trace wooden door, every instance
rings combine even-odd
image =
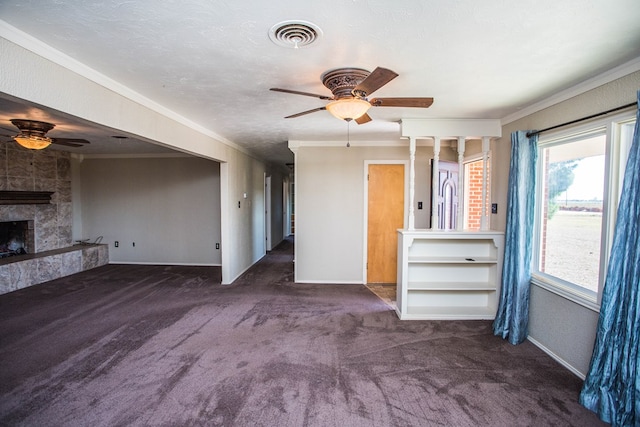
[[[438,208],[439,229],[444,230],[451,230],[456,229],[458,220],[457,216],[458,202],[459,204],[458,190],[459,168],[458,163],[445,161],[439,161],[438,191],[436,207]],[[435,180],[432,161],[432,182],[434,178]]]
[[[397,271],[397,229],[403,228],[404,224],[404,164],[371,164],[368,168],[368,213],[367,254],[367,283],[396,283]]]

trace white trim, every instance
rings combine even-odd
[[[541,343],[535,339],[528,335],[527,340],[537,347],[549,356],[582,380],[585,380],[586,375],[581,372]]]
[[[245,154],[253,156],[246,148],[242,147],[212,131],[161,105],[124,85],[93,69],[69,56],[0,19],[0,37],[5,39],[74,73],[110,90],[132,101],[203,134],[208,136]]]
[[[346,141],[326,140],[288,140],[288,146],[291,150],[301,147],[327,147],[346,148]],[[408,146],[408,139],[399,139],[395,140],[365,141],[350,141],[350,147],[388,147],[392,146],[399,147],[404,147]]]
[[[233,279],[226,281],[222,280],[221,284],[224,285],[231,285],[239,278],[251,268],[260,261],[267,255],[265,254],[264,254],[254,262],[246,267],[246,268],[237,274]],[[223,274],[223,278],[224,280],[224,270],[225,272],[224,265],[222,270]]]
[[[272,177],[265,172],[264,175],[264,187],[265,209],[265,232],[266,236],[265,241],[265,253],[272,250],[275,247],[272,243],[272,216],[271,202],[272,184]]]
[[[222,276],[221,283],[224,285],[231,284],[233,280],[230,275],[231,267],[231,260],[230,251],[226,249],[231,239],[230,227],[231,221],[231,214],[229,211],[231,207],[229,185],[230,187],[229,168],[229,163],[220,163],[220,210],[221,214],[220,221],[221,232],[220,239],[220,253],[222,268]]]
[[[469,212],[467,192],[469,182],[469,178],[467,175],[467,164],[474,163],[480,161],[484,161],[484,151],[479,153],[473,154],[465,157],[463,161],[463,167],[460,172],[463,176],[465,184],[462,200],[463,206],[463,217],[462,219],[463,227],[465,230],[468,223],[468,216]],[[491,170],[487,177],[483,177],[487,182],[488,180],[486,190],[488,194],[482,199],[491,198],[492,196],[492,185]],[[487,160],[491,168],[492,152],[490,149],[487,153]],[[490,206],[485,206],[484,210],[490,210]]]
[[[146,262],[114,261],[109,261],[108,264],[113,265],[148,265],[171,266],[190,266],[213,267],[221,267],[221,264],[207,263],[193,263],[171,262]]]
[[[626,161],[621,156],[617,131],[620,124],[632,123],[635,119],[635,111],[630,110],[603,117],[599,117],[584,123],[551,132],[540,139],[538,146],[539,153],[545,149],[581,140],[596,135],[605,135],[606,140],[605,151],[605,176],[603,200],[603,205],[598,285],[598,290],[592,294],[581,290],[580,286],[551,275],[546,275],[538,270],[540,263],[540,251],[542,232],[541,209],[543,189],[541,185],[536,189],[533,255],[532,260],[532,284],[544,289],[595,312],[599,312],[613,236],[617,208],[622,182],[616,182],[620,172],[624,173]],[[538,178],[541,179],[544,166],[539,154],[537,168]]]
[[[85,159],[109,159],[116,158],[120,159],[125,158],[192,158],[197,156],[179,152],[174,153],[161,153],[133,154],[135,153],[127,154],[83,154],[71,153],[71,157],[77,159],[81,161]],[[223,163],[222,161],[218,161],[219,163]],[[215,161],[217,160],[209,159]]]
[[[568,286],[563,286],[559,284],[555,284],[548,283],[536,277],[531,277],[531,284],[539,287],[593,311],[599,313],[600,309],[600,305],[590,297],[587,294],[581,293],[579,291]]]
[[[368,171],[369,165],[378,164],[402,164],[404,167],[404,200],[403,229],[406,229],[408,224],[408,213],[409,209],[408,205],[409,201],[408,199],[409,179],[408,172],[409,160],[364,160],[363,175],[364,186],[363,193],[364,194],[363,201],[363,252],[362,273],[363,285],[368,283],[367,269],[368,253]]]
[[[539,102],[522,109],[515,113],[508,115],[501,119],[501,123],[503,126],[517,120],[562,102],[613,81],[640,70],[640,56],[626,63],[614,68],[563,91],[561,91]]]
[[[439,137],[442,139],[458,139],[458,137],[464,137],[470,139],[477,139],[485,136],[498,137],[502,137],[502,126],[499,119],[402,119],[402,136],[419,138],[429,137],[427,138]]]
[[[347,145],[344,141],[326,140],[288,140],[288,148],[293,151],[301,147],[330,147],[343,148]],[[397,140],[363,141],[350,141],[351,147],[409,147],[409,137],[402,137]],[[434,147],[434,137],[415,137],[416,146],[425,147]],[[441,147],[454,147],[457,143],[457,139],[441,139]],[[479,138],[471,137],[467,137],[466,140],[476,140]]]
[[[303,280],[301,281],[295,281],[295,284],[316,284],[339,285],[361,285],[366,286],[366,284],[360,281],[338,281],[316,280]]]

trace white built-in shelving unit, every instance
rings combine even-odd
[[[489,154],[491,138],[501,137],[501,125],[499,120],[469,119],[402,119],[402,136],[409,139],[409,207],[407,229],[398,231],[397,284],[396,310],[400,319],[494,319],[500,294],[504,238],[503,232],[491,231],[487,202],[488,186],[487,158]],[[415,161],[417,140],[425,140],[433,145],[432,175],[438,176],[441,141],[456,141],[459,169],[463,170],[465,148],[467,139],[481,139],[483,165],[481,231],[462,231],[463,203],[458,203],[457,218],[457,230],[415,229],[414,222],[415,176]],[[438,201],[438,181],[434,180],[431,194],[432,206],[436,206]],[[436,227],[439,222],[437,209],[432,209],[431,222]],[[464,194],[463,175],[459,173],[458,194]]]
[[[398,230],[398,269],[396,311],[401,320],[420,319],[494,319],[496,311],[500,288],[504,239],[503,233],[492,231],[448,231],[426,230]]]

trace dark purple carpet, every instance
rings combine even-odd
[[[111,265],[0,296],[0,425],[7,426],[514,426],[580,426],[601,425],[596,416],[576,403],[581,381],[528,342],[516,347],[492,335],[490,321],[402,321],[366,287],[358,285],[296,285],[292,283],[292,241],[286,241],[231,286],[221,286],[218,268]]]

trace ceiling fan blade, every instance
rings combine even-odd
[[[430,107],[433,103],[433,98],[375,98],[370,100],[371,105],[377,107],[411,107],[426,108]]]
[[[15,136],[16,132],[15,129],[9,129],[2,126],[0,126],[0,129],[5,132],[7,132],[7,134],[2,134],[3,136],[7,136],[11,137]]]
[[[287,118],[294,118],[308,114],[319,111],[326,110],[326,107],[321,107],[317,108],[309,110],[295,114],[288,116],[284,117]]]
[[[353,94],[360,93],[364,93],[363,97],[368,96],[398,76],[398,74],[391,70],[379,67],[378,67],[359,84],[353,89]]]
[[[355,120],[358,125],[364,124],[369,122],[372,120],[370,116],[366,113],[365,114]]]
[[[62,145],[72,147],[82,147],[84,143],[85,144],[90,144],[89,140],[84,139],[70,138],[52,138],[52,144]]]
[[[332,97],[305,92],[292,90],[277,88],[270,88],[271,92],[272,91],[287,93],[301,95],[315,97],[324,100],[333,100],[333,97]]]

